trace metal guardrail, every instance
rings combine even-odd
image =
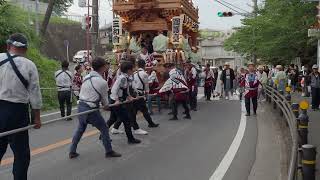
[[[53,119],[42,123],[42,126],[58,122],[64,120],[82,115],[83,115],[98,111],[104,108],[102,107],[100,108],[94,109],[87,111],[79,113],[78,113],[68,116],[60,118]],[[1,133],[0,134],[0,138],[6,136],[31,129],[35,127],[35,125],[31,125],[24,127],[8,131]],[[138,97],[130,101],[126,101],[122,102],[123,103],[109,105],[110,108],[113,107],[119,106],[125,104],[127,104],[140,99],[145,98],[144,96],[138,96]],[[43,117],[42,115],[41,117]]]
[[[296,118],[290,104],[284,95],[272,87],[267,85],[265,88],[266,95],[268,96],[269,100],[269,102],[273,101],[279,107],[287,122],[290,130],[290,132],[292,143],[291,154],[289,167],[288,172],[288,180],[295,180],[296,178],[297,171],[298,167],[298,159],[298,134]]]

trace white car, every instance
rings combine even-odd
[[[73,62],[76,63],[85,63],[88,58],[86,57],[88,57],[87,52],[89,51],[85,50],[81,50],[77,52],[73,57]],[[89,52],[91,55],[91,50]]]

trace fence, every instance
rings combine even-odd
[[[290,130],[291,140],[292,147],[291,150],[290,162],[288,172],[288,180],[295,180],[297,175],[298,163],[297,164],[298,154],[298,133],[297,126],[296,117],[292,109],[291,110],[291,105],[290,103],[283,94],[278,91],[274,88],[270,86],[265,86],[265,90],[267,97],[268,102],[272,103],[272,100],[274,104],[274,108],[279,107],[281,111],[281,116],[282,114],[285,118]]]

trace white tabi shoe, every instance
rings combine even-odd
[[[149,133],[147,131],[140,129],[136,129],[138,130],[134,130],[134,134],[137,135],[146,135]]]
[[[111,131],[112,134],[122,134],[125,132],[123,131],[118,129],[112,128]]]

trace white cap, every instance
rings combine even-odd
[[[318,65],[314,64],[312,67],[312,69],[318,69]]]

